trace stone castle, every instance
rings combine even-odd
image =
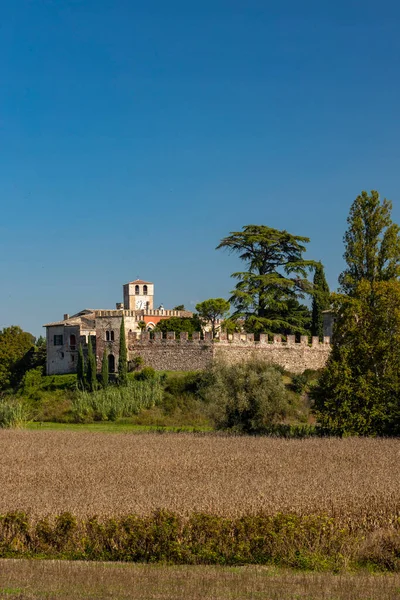
[[[189,341],[188,333],[180,333],[179,338],[173,333],[168,333],[164,339],[160,331],[151,332],[158,322],[173,316],[182,317],[191,317],[192,313],[188,311],[168,310],[161,306],[154,310],[154,283],[138,280],[123,285],[123,303],[116,303],[116,310],[85,309],[73,315],[65,314],[63,320],[46,324],[47,362],[47,375],[76,373],[79,344],[86,352],[89,336],[96,355],[97,365],[100,370],[104,352],[107,352],[110,373],[115,373],[118,365],[121,320],[124,316],[125,330],[129,363],[133,365],[137,357],[141,356],[144,365],[153,367],[157,370],[198,370],[206,368],[214,359],[219,358],[231,363],[241,362],[255,353],[267,362],[278,364],[290,371],[300,373],[307,369],[318,369],[324,366],[330,352],[330,338],[326,336],[321,344],[318,338],[312,338],[311,345],[307,336],[302,336],[299,343],[294,336],[288,336],[284,343],[281,336],[275,335],[271,342],[266,334],[261,334],[259,341],[255,341],[254,334],[245,334],[237,333],[230,335],[221,332],[214,340],[211,333],[206,331],[203,336],[196,332]]]

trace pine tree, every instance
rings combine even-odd
[[[86,384],[88,388],[91,392],[95,391],[97,387],[97,376],[96,359],[93,352],[92,344],[91,340],[91,336],[89,334],[88,339],[88,354],[87,358],[86,379]]]
[[[102,386],[104,389],[108,387],[109,381],[109,373],[108,356],[108,352],[106,348],[103,353],[102,365],[101,374],[101,378]]]
[[[124,317],[122,317],[120,331],[119,350],[118,373],[118,383],[123,386],[127,384],[127,352],[125,330]]]
[[[312,320],[311,331],[313,336],[318,336],[321,340],[323,336],[323,311],[329,309],[330,305],[330,292],[328,284],[326,280],[323,266],[320,262],[316,265],[313,281],[314,292],[312,306]]]
[[[81,343],[79,347],[77,366],[77,378],[78,388],[82,390],[85,388],[85,364],[82,346]]]
[[[309,239],[262,225],[246,225],[238,232],[233,232],[222,240],[216,249],[225,248],[237,254],[247,267],[246,271],[233,273],[232,277],[239,280],[229,300],[235,309],[232,317],[243,321],[245,330],[249,332],[284,333],[296,333],[307,334],[310,320],[310,311],[298,301],[312,293],[312,287],[307,278],[307,272],[316,266],[315,261],[307,260],[303,257]]]

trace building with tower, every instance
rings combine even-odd
[[[123,285],[123,302],[116,303],[116,309],[85,309],[73,315],[65,314],[61,321],[46,323],[47,366],[47,375],[76,373],[79,345],[86,351],[89,335],[96,354],[98,367],[101,363],[103,352],[107,349],[109,357],[109,369],[111,373],[115,371],[118,363],[120,329],[123,316],[127,341],[129,335],[144,330],[151,331],[159,321],[173,317],[192,317],[193,313],[189,311],[166,310],[163,306],[154,309],[154,283],[138,279]]]

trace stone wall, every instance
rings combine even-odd
[[[154,339],[150,339],[150,334],[146,332],[139,336],[135,333],[128,335],[128,359],[132,362],[137,355],[143,358],[145,366],[150,366],[157,370],[187,371],[204,369],[215,359],[221,359],[231,364],[239,363],[249,359],[253,356],[261,357],[265,362],[278,364],[293,373],[300,373],[307,369],[320,369],[325,365],[331,349],[329,337],[324,339],[324,343],[320,343],[318,338],[313,338],[310,345],[308,337],[302,337],[300,342],[296,343],[294,336],[288,336],[286,343],[281,341],[281,336],[274,336],[274,341],[269,341],[267,335],[260,335],[260,341],[254,341],[254,335],[235,334],[229,337],[222,334],[220,339],[213,340],[210,333],[205,333],[205,339],[201,340],[199,334],[194,334],[193,339],[189,341],[187,333],[181,334],[179,340],[175,339],[175,334],[170,332],[165,340],[160,333],[155,333]]]

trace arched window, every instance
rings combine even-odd
[[[108,360],[108,367],[109,373],[114,373],[115,371],[115,359],[114,355],[110,354],[109,353]]]
[[[143,295],[147,295],[148,291],[147,285],[144,285],[143,288]]]
[[[136,295],[140,294],[140,292],[139,285],[136,285],[135,288],[135,293]]]
[[[111,341],[114,341],[114,333],[113,329],[110,333],[110,337]]]
[[[72,350],[72,351],[76,349],[76,336],[73,334],[71,334],[70,337],[70,350]]]
[[[108,331],[106,331],[106,341],[110,341],[110,332]]]

